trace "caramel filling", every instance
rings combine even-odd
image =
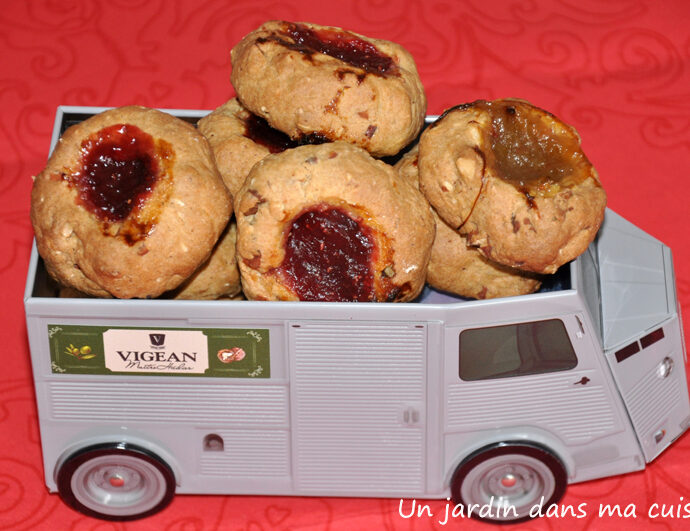
[[[526,196],[529,201],[536,197],[551,197],[563,189],[575,186],[591,175],[587,170],[588,162],[584,154],[581,150],[578,137],[569,131],[556,131],[552,124],[553,117],[538,110],[529,108],[524,105],[503,101],[484,103],[492,117],[491,148],[498,175],[504,180],[512,184]]]

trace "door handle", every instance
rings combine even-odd
[[[415,408],[410,406],[406,408],[403,412],[403,420],[404,424],[409,425],[417,424],[420,418],[419,411]]]
[[[574,385],[578,385],[579,384],[584,386],[585,385],[589,382],[591,381],[587,376],[583,376],[579,381],[574,382]]]

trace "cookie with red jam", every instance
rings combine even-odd
[[[436,227],[436,234],[432,245],[426,280],[429,285],[437,289],[469,298],[484,299],[521,295],[535,292],[541,285],[540,275],[499,264],[488,259],[477,249],[468,245],[466,238],[447,224],[433,211]],[[402,178],[417,186],[419,181],[418,160],[418,146],[405,154],[395,166]]]
[[[423,126],[426,109],[426,96],[412,56],[405,48],[393,42],[371,38],[338,28],[308,23],[295,23],[283,21],[269,21],[243,38],[231,51],[232,66],[231,81],[242,104],[252,112],[266,119],[271,126],[284,132],[295,140],[324,139],[328,141],[343,140],[361,147],[378,157],[396,154],[416,137]]]
[[[35,177],[31,197],[31,218],[38,250],[49,272],[60,284],[96,297],[153,298],[177,287],[205,262],[229,220],[232,210],[231,198],[216,168],[208,142],[193,126],[166,113],[138,106],[127,106],[103,112],[69,128],[61,137],[42,172]]]
[[[244,293],[249,299],[348,302],[402,302],[414,299],[423,288],[435,226],[429,204],[415,187],[399,179],[395,168],[373,158],[365,150],[339,140],[335,143],[302,146],[266,157],[253,167],[234,201],[238,230],[237,254]]]
[[[576,130],[553,115],[523,100],[504,99],[492,101],[481,100],[449,109],[421,135],[419,146],[419,168],[421,189],[440,217],[454,229],[465,235],[469,243],[492,261],[538,273],[551,273],[583,252],[594,239],[604,216],[606,197],[596,171],[582,150]]]
[[[200,119],[197,125],[199,130],[208,140],[214,155],[217,167],[229,191],[234,197],[244,181],[252,166],[270,153],[277,153],[299,145],[284,133],[271,127],[266,120],[248,111],[235,97]]]

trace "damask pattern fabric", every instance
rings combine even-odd
[[[165,511],[146,520],[125,524],[99,522],[70,510],[45,487],[22,298],[32,239],[28,208],[32,179],[45,164],[57,105],[119,106],[134,103],[157,108],[214,109],[234,95],[230,82],[230,49],[247,33],[271,18],[339,26],[373,37],[399,42],[414,55],[429,102],[428,114],[438,114],[450,106],[479,99],[523,98],[554,113],[579,131],[584,151],[597,168],[611,208],[672,248],[674,255],[680,304],[686,319],[686,337],[690,337],[690,245],[687,238],[687,174],[690,162],[690,8],[686,0],[618,0],[612,3],[595,0],[440,0],[387,2],[378,0],[336,2],[285,0],[280,2],[164,0],[70,0],[4,0],[0,14],[0,232],[3,236],[0,257],[3,359],[0,380],[0,529],[139,530],[338,530],[363,529],[412,530],[442,529],[446,500],[426,501],[433,516],[409,517],[413,500],[267,497],[177,496]],[[571,529],[618,529],[622,527],[680,529],[690,515],[690,440],[687,434],[642,472],[570,486],[561,504],[575,508],[564,517],[549,516],[520,526],[524,529],[555,529],[567,522]],[[622,516],[598,516],[599,504],[620,504]],[[486,529],[478,522],[462,520],[463,529]]]

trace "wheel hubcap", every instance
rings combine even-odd
[[[80,503],[97,512],[115,516],[143,512],[157,505],[166,493],[166,482],[157,469],[145,461],[129,456],[103,456],[89,460],[76,469],[71,479],[72,491]]]
[[[490,458],[474,467],[467,475],[462,485],[461,492],[462,499],[466,505],[490,506],[493,517],[498,520],[509,520],[528,515],[531,508],[540,502],[542,497],[546,500],[550,499],[556,487],[553,475],[548,467],[539,460],[523,455],[507,455]]]

